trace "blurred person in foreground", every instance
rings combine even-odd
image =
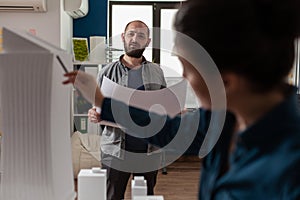
[[[223,129],[218,140],[211,150],[205,157],[202,163],[199,196],[200,200],[211,199],[300,199],[300,119],[296,91],[295,87],[287,84],[287,78],[293,66],[295,55],[295,39],[300,35],[300,0],[275,1],[267,0],[187,0],[178,11],[174,24],[176,30],[191,38],[203,47],[209,54],[215,63],[220,73],[224,86],[224,92],[226,96],[227,113]],[[200,71],[207,66],[196,64],[185,57],[178,55],[183,67],[183,75],[190,83],[202,106],[198,109],[201,117],[198,121],[193,112],[173,118],[167,117],[164,127],[158,134],[146,140],[150,143],[162,146],[176,134],[180,121],[184,120],[191,127],[198,123],[197,135],[199,142],[198,146],[201,146],[210,120],[214,120],[211,115],[225,108],[213,106],[209,91]],[[101,119],[105,120],[114,121],[110,105],[119,106],[119,111],[129,107],[114,99],[105,98],[97,87],[95,80],[88,75],[80,72],[72,72],[65,75],[68,79],[64,83],[72,83],[80,90],[85,93],[85,97],[91,102],[102,108]],[[176,36],[175,42],[176,48],[184,55],[200,56],[200,52],[185,44],[183,39]],[[142,122],[149,118],[147,111],[130,107],[133,114],[132,118]],[[151,119],[158,120],[165,117],[151,114]],[[121,120],[117,122],[126,128],[126,124]],[[187,127],[186,134],[190,134]],[[93,91],[88,89],[93,86]]]

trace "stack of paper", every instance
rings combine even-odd
[[[104,77],[101,86],[101,90],[104,96],[113,98],[124,103],[141,109],[148,110],[155,113],[162,115],[166,114],[172,117],[180,113],[184,108],[186,97],[186,93],[187,83],[185,79],[184,79],[178,83],[166,88],[159,90],[153,90],[149,91],[137,90],[119,85],[106,77]]]
[[[61,50],[56,48],[25,33],[4,28],[3,31],[3,47],[4,51],[0,54],[0,81],[1,113],[3,117],[2,124],[3,129],[1,167],[0,199],[7,200],[60,200],[75,199],[72,167],[70,141],[70,88],[63,86],[61,83],[63,79],[63,71],[59,64],[56,55],[60,56],[62,61],[66,63],[67,66],[71,67],[72,57]]]
[[[146,91],[138,90],[133,89],[122,86],[112,81],[105,76],[101,85],[101,90],[104,96],[112,98],[122,102],[128,105],[162,115],[167,115],[173,117],[183,111],[186,99],[186,93],[187,83],[184,79],[178,83],[166,88],[159,90]],[[114,127],[121,127],[118,123],[118,118],[116,118],[116,123],[110,122],[103,120],[99,124]],[[122,118],[126,112],[118,110],[118,112],[122,113]],[[130,116],[127,117],[130,119]]]

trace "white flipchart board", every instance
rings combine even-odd
[[[2,148],[2,154],[0,164],[1,179],[0,182],[0,199],[7,200],[70,200],[75,198],[74,185],[72,167],[70,137],[70,101],[70,87],[62,86],[63,76],[63,71],[59,64],[56,56],[59,55],[66,66],[71,69],[72,65],[72,56],[66,53],[66,52],[24,32],[6,28],[3,28],[3,47],[4,51],[0,54],[0,97],[3,133]]]

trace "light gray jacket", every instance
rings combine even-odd
[[[110,155],[122,159],[124,158],[124,151],[120,151],[125,149],[125,133],[121,129],[113,127],[105,126],[105,127],[102,133],[101,140],[101,152],[107,155]],[[143,83],[145,90],[158,90],[166,87],[166,83],[162,69],[157,64],[147,61],[143,57],[142,68],[142,77]],[[98,83],[100,87],[104,76],[117,83],[120,85],[127,87],[128,81],[128,69],[123,65],[121,61],[123,56],[121,56],[119,60],[115,62],[108,64],[99,71],[98,76]],[[148,152],[155,150],[152,145],[148,145]]]

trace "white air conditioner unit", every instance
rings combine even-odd
[[[87,15],[89,9],[88,4],[88,0],[65,0],[64,9],[70,16],[76,19],[77,18],[83,17]]]
[[[38,12],[43,12],[47,11],[46,8],[46,0],[0,0],[0,11],[19,11]]]

